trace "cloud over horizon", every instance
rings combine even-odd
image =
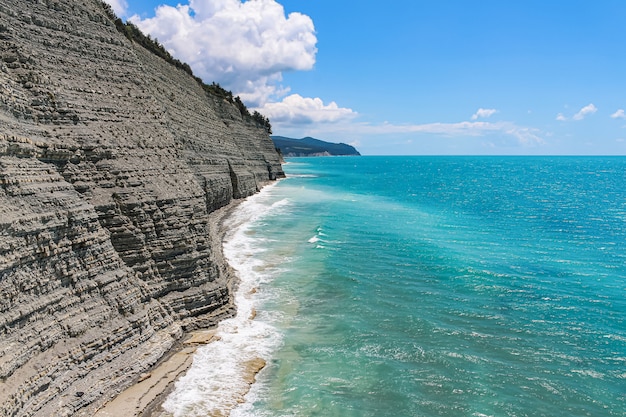
[[[158,39],[175,57],[189,64],[196,75],[208,83],[215,81],[236,94],[252,106],[261,106],[270,100],[285,95],[290,89],[280,86],[283,72],[312,69],[315,63],[317,39],[312,19],[304,14],[294,12],[286,16],[283,6],[274,0],[241,1],[237,0],[189,0],[187,4],[180,4],[175,7],[164,5],[158,6],[155,17],[143,19],[136,15],[128,18],[143,31]]]
[[[472,115],[471,120],[476,120],[480,118],[487,118],[491,116],[496,113],[497,113],[497,109],[487,109],[479,108],[476,113]]]
[[[492,134],[503,134],[515,138],[519,145],[528,146],[544,145],[543,139],[539,135],[539,130],[537,129],[519,126],[511,122],[474,122],[464,121],[453,123],[432,123],[413,125],[381,125],[388,131],[398,133],[424,133],[455,137],[472,136],[470,137],[485,136]]]
[[[528,148],[541,146],[546,144],[539,129],[528,127],[520,126],[512,122],[503,121],[494,123],[481,121],[477,122],[467,121],[448,123],[441,122],[417,124],[399,124],[386,122],[377,124],[341,120],[334,124],[319,125],[313,124],[306,126],[302,125],[297,129],[289,128],[285,129],[288,134],[299,135],[320,136],[334,138],[352,138],[358,140],[371,136],[396,137],[410,135],[411,141],[417,135],[429,135],[425,137],[438,136],[452,138],[460,138],[495,137],[501,140],[508,138],[513,141],[507,141],[510,145]]]

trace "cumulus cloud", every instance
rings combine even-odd
[[[625,119],[626,119],[626,114],[624,110],[622,109],[618,109],[616,112],[611,115],[611,118],[618,119],[618,118]]]
[[[560,113],[556,116],[556,120],[561,121],[565,121],[568,119],[561,113]]]
[[[286,94],[287,89],[280,87],[283,72],[297,70],[311,70],[315,62],[317,40],[313,23],[310,17],[294,12],[286,16],[283,6],[273,0],[244,1],[240,0],[189,0],[187,4],[180,4],[175,7],[164,5],[158,6],[155,17],[143,19],[136,15],[129,19],[143,31],[158,39],[175,57],[189,64],[196,75],[209,83],[215,81],[236,94],[252,106],[260,106],[271,98]]]
[[[117,16],[125,16],[128,6],[128,4],[126,0],[105,0],[105,2],[109,4],[113,9]]]
[[[581,120],[585,118],[588,115],[596,113],[598,109],[597,109],[595,105],[591,104],[588,105],[584,107],[571,118],[574,120]]]
[[[480,118],[487,118],[491,116],[497,112],[497,110],[495,109],[487,109],[479,108],[475,114],[471,117],[472,120],[476,120]]]
[[[357,113],[348,108],[341,108],[334,102],[325,105],[320,98],[307,98],[303,97],[298,94],[293,94],[284,98],[281,102],[267,103],[259,110],[273,121],[271,123],[290,125],[318,123],[334,123],[349,120],[357,116]]]

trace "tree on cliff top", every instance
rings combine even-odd
[[[269,119],[257,111],[254,111],[253,115],[252,113],[252,118],[257,124],[258,125],[262,127],[271,135],[272,133],[271,125]]]

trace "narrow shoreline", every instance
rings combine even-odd
[[[198,347],[212,342],[215,338],[216,329],[209,329],[190,332],[185,336],[184,340],[171,349],[158,364],[153,367],[150,371],[140,375],[139,380],[127,388],[106,404],[95,413],[93,417],[110,417],[127,416],[156,417],[165,415],[161,405],[173,388],[177,379],[186,373],[193,362],[193,356]]]
[[[94,417],[163,417],[171,415],[161,408],[163,403],[174,389],[176,381],[187,373],[193,362],[193,358],[197,349],[219,339],[216,335],[219,322],[210,328],[197,330],[186,333],[149,371],[139,376],[136,381],[101,407],[95,412]],[[228,205],[217,210],[209,215],[212,244],[220,251],[219,256],[226,263],[226,267],[231,269],[232,278],[229,285],[233,296],[236,291],[239,279],[232,268],[223,257],[223,244],[227,232],[224,223],[244,199],[234,200]],[[261,366],[254,366],[254,372],[247,378],[251,385],[254,381],[257,373],[265,366]]]

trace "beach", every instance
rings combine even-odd
[[[185,374],[193,364],[194,356],[199,348],[219,340],[217,325],[211,328],[188,332],[149,372],[139,375],[136,382],[121,392],[115,397],[96,410],[94,417],[114,417],[123,416],[162,417],[171,415],[162,408],[162,404],[174,389],[176,381]],[[213,212],[210,217],[211,242],[214,248],[219,248],[220,252],[217,256],[221,261],[226,262],[223,258],[222,247],[228,228],[225,223],[242,201],[238,199],[227,206]],[[248,387],[254,382],[256,374],[265,366],[265,361],[260,358],[247,361],[244,378]],[[242,390],[237,397],[237,402],[241,402],[248,390]],[[237,286],[237,275],[231,271],[233,277],[232,292]],[[252,313],[250,319],[254,318]]]
[[[126,389],[96,412],[95,417],[138,416],[146,416],[155,417],[164,415],[161,404],[173,388],[175,381],[187,371],[193,362],[193,356],[198,347],[212,342],[215,337],[215,329],[190,332],[184,340],[149,372],[141,375],[136,383]]]

